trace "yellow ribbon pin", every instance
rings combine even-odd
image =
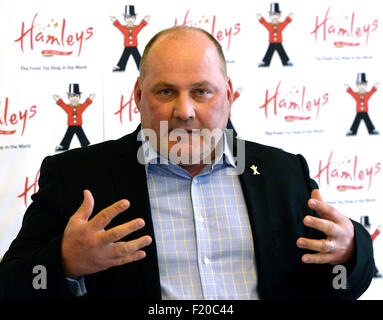
[[[254,165],[253,165],[250,167],[253,171],[253,175],[260,175],[259,170],[258,172],[258,167]]]

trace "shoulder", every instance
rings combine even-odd
[[[258,143],[246,140],[242,140],[245,142],[246,153],[252,155],[261,157],[267,159],[271,161],[292,160],[297,158],[297,155],[283,150],[283,149],[276,147],[268,145]]]
[[[91,145],[85,147],[72,149],[61,153],[49,156],[45,158],[43,164],[47,162],[59,164],[60,167],[76,167],[80,166],[84,168],[85,166],[92,167],[100,166],[100,165],[112,162],[113,160],[126,154],[134,154],[134,159],[136,159],[136,154],[138,147],[137,134],[134,132],[116,140],[110,140]]]
[[[272,185],[274,187],[278,186],[283,192],[292,192],[295,190],[306,190],[309,192],[314,189],[318,188],[316,181],[311,178],[309,167],[305,158],[302,154],[295,154],[276,147],[266,145],[254,142],[246,141],[245,146],[246,151],[245,170],[253,165],[258,166],[259,171],[264,175],[266,184]]]
[[[303,155],[292,153],[279,148],[249,141],[245,141],[245,146],[246,162],[253,162],[262,164],[263,168],[278,180],[287,176],[294,177],[302,177],[305,179],[309,178],[309,167]]]
[[[52,160],[63,162],[69,162],[73,159],[88,159],[86,158],[92,159],[93,157],[97,157],[104,154],[108,153],[116,142],[116,140],[112,140],[80,148],[76,148],[57,154],[48,157]]]

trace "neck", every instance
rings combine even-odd
[[[215,148],[210,155],[210,159],[207,158],[203,160],[209,160],[207,161],[203,161],[202,159],[201,163],[197,164],[185,165],[180,164],[180,167],[189,172],[193,177],[199,174],[208,163],[213,163],[215,159]]]
[[[199,174],[203,169],[206,165],[204,164],[197,164],[195,165],[180,165],[183,169],[189,172],[193,177]]]

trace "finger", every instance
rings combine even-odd
[[[79,219],[83,222],[87,222],[93,210],[94,206],[94,199],[90,191],[85,189],[83,193],[84,197],[82,204],[76,212],[73,217]]]
[[[128,235],[144,227],[145,226],[145,222],[143,219],[139,218],[134,220],[133,220],[105,231],[105,232],[102,236],[102,240],[100,241],[104,244],[115,242]]]
[[[114,259],[113,260],[113,266],[117,266],[122,265],[136,261],[140,260],[146,257],[146,252],[142,250],[137,250],[139,251],[136,251],[130,255],[126,257],[118,257]]]
[[[120,242],[114,243],[110,250],[109,255],[111,258],[117,258],[124,259],[129,258],[129,256],[133,254],[137,251],[151,244],[152,240],[152,238],[151,237],[147,235],[130,241],[124,242]]]
[[[98,230],[103,229],[110,223],[112,219],[122,212],[128,209],[130,205],[129,201],[125,199],[116,202],[110,206],[106,208],[101,211],[90,220],[91,227],[95,229],[93,230]]]
[[[314,254],[306,254],[302,256],[302,262],[309,264],[326,264],[331,262],[333,257],[333,255],[328,253],[318,253]]]
[[[322,218],[336,222],[336,223],[341,222],[342,218],[342,215],[333,207],[325,202],[318,199],[311,198],[310,200],[309,198],[308,204],[309,208],[317,212]]]
[[[332,242],[327,239],[323,239],[317,240],[305,238],[299,238],[297,241],[297,245],[299,248],[313,250],[313,251],[317,251],[323,253],[328,253],[332,252],[333,248],[333,242]]]
[[[339,228],[336,223],[332,221],[315,217],[309,215],[305,217],[303,221],[304,225],[305,225],[309,227],[320,231],[327,235],[329,237],[333,237],[331,238],[337,237],[340,232]]]
[[[320,193],[319,189],[314,189],[311,193],[311,198],[321,201],[324,201]]]

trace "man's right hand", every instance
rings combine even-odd
[[[65,273],[68,278],[76,279],[83,275],[95,273],[116,266],[143,259],[146,255],[142,248],[149,245],[152,241],[151,237],[147,235],[137,239],[126,242],[118,241],[122,238],[144,227],[145,223],[143,219],[138,218],[128,222],[107,230],[104,229],[111,221],[115,217],[120,213],[128,209],[130,205],[129,200],[121,200],[102,210],[90,220],[88,220],[93,210],[94,204],[94,200],[90,191],[84,190],[84,201],[74,215],[70,218],[63,235],[61,246],[61,252],[63,265]]]

